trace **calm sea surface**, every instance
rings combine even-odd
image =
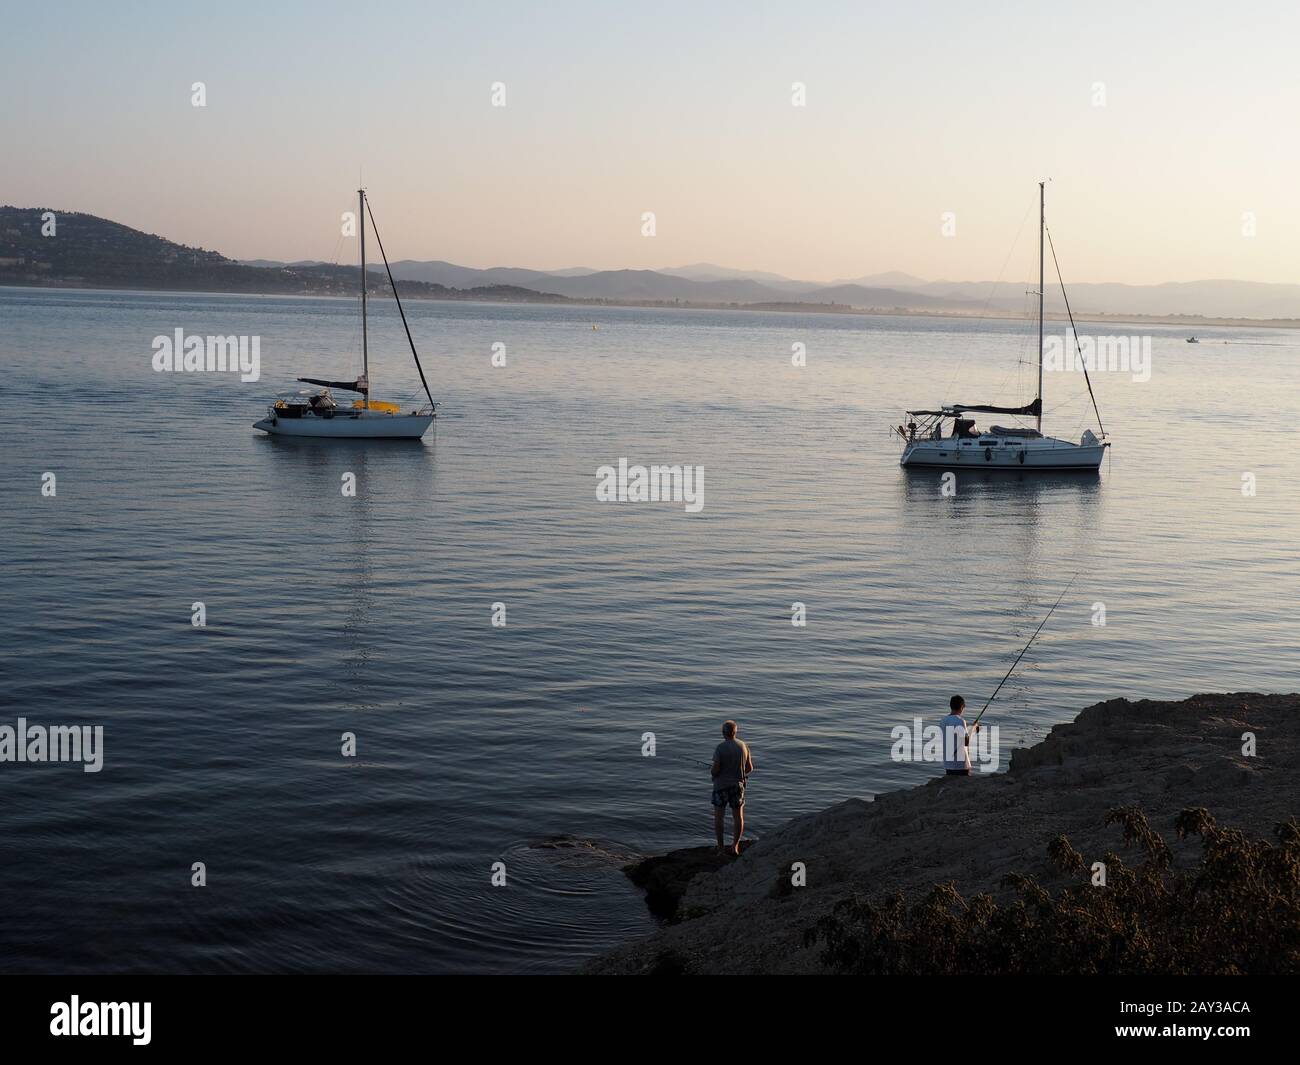
[[[1104,697],[1179,697],[1206,690],[1295,690],[1300,648],[1297,622],[1300,336],[1262,329],[1205,329],[1198,347],[1173,328],[1153,327],[1151,380],[1098,373],[1095,387],[1114,451],[1098,476],[961,474],[955,498],[941,496],[938,473],[904,473],[888,431],[908,405],[1032,399],[1031,335],[1022,322],[415,302],[409,313],[441,415],[422,444],[281,441],[253,430],[269,399],[301,373],[343,378],[358,369],[358,307],[342,300],[0,290],[0,362],[11,419],[3,450],[2,723],[103,725],[104,769],[0,762],[0,971],[556,971],[653,926],[618,870],[625,856],[710,840],[707,760],[724,717],[737,717],[759,763],[746,809],[757,836],[794,814],[922,781],[934,768],[890,761],[890,729],[918,714],[935,721],[953,691],[983,701],[1073,572],[1079,579],[989,715],[1009,750]],[[261,336],[262,376],[153,373],[151,340],[175,331]],[[628,462],[705,465],[705,506],[598,503],[596,469]],[[393,307],[380,301],[371,331],[376,397],[413,398],[419,387]],[[1047,376],[1047,431],[1077,440],[1091,413],[1080,376]],[[581,850],[529,846],[559,835],[591,842]],[[192,863],[206,863],[207,887],[191,887]],[[206,604],[207,628],[191,625],[193,603]],[[807,627],[791,626],[793,603],[806,605]],[[357,757],[340,755],[345,732],[356,734]],[[41,495],[43,473],[57,475],[57,496]],[[791,366],[792,344],[806,345],[807,366]],[[657,757],[642,757],[643,733],[655,734]],[[493,603],[505,603],[507,625],[492,627]],[[506,887],[490,883],[495,862],[505,862]]]

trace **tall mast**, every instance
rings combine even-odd
[[[361,299],[363,334],[363,375],[367,389],[363,396],[364,409],[369,410],[368,342],[367,337],[367,297],[365,243],[365,197],[364,190],[358,190],[360,223],[360,241]]]
[[[1040,263],[1039,296],[1038,347],[1038,374],[1037,397],[1038,406],[1037,429],[1041,435],[1042,423],[1043,361],[1044,286],[1044,241],[1045,219],[1045,182],[1040,182]]]

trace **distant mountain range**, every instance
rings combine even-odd
[[[506,284],[583,301],[719,304],[783,303],[798,302],[842,305],[846,308],[976,311],[979,305],[964,299],[937,298],[924,293],[851,283],[830,286],[793,280],[769,273],[741,271],[705,264],[666,270],[624,270],[602,271],[578,268],[554,271],[543,271],[514,267],[473,268],[442,261],[399,260],[390,264],[395,278],[460,289]],[[244,264],[266,268],[304,269],[323,265],[315,263],[280,263],[268,260],[250,260]]]
[[[705,263],[657,270],[601,271],[577,268],[555,272],[508,267],[472,268],[441,261],[404,260],[391,264],[395,277],[458,288],[497,284],[513,285],[579,300],[762,304],[833,304],[862,309],[901,309],[936,312],[1009,314],[1023,312],[1037,283],[928,281],[902,272],[879,273],[827,284],[796,280],[768,272],[733,269]],[[1142,286],[1113,283],[1076,283],[1069,286],[1071,308],[1082,315],[1279,319],[1300,319],[1300,284],[1207,280]],[[1049,283],[1045,302],[1049,314],[1065,314],[1059,288]]]
[[[566,301],[837,310],[870,310],[965,314],[1020,314],[1032,301],[1029,283],[927,281],[901,272],[878,273],[826,284],[704,263],[657,270],[596,270],[584,268],[545,271],[514,267],[471,268],[444,261],[399,260],[391,265],[403,296],[444,299],[483,299],[546,302]],[[350,295],[356,292],[356,267],[312,261],[231,260],[215,252],[185,246],[90,214],[57,211],[55,236],[42,235],[43,208],[26,209],[0,206],[0,283],[235,292]],[[1194,316],[1209,318],[1300,319],[1300,285],[1220,280],[1139,286],[1107,283],[1071,285],[1070,296],[1075,315]],[[1048,313],[1064,312],[1059,292],[1048,288]]]

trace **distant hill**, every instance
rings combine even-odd
[[[396,279],[457,288],[494,285],[527,285],[536,280],[575,277],[598,272],[587,268],[574,268],[550,272],[523,268],[503,267],[479,268],[467,267],[440,260],[425,261],[405,259],[389,264]],[[244,260],[245,265],[274,268],[322,265],[309,262],[286,263],[272,260]],[[369,271],[383,274],[383,265],[368,263]]]
[[[699,304],[757,304],[786,307],[797,304],[837,304],[841,310],[897,308],[972,312],[978,306],[962,299],[950,299],[893,289],[846,284],[833,287],[787,279],[775,274],[755,274],[702,263],[672,271],[638,270],[597,271],[579,268],[549,272],[513,267],[471,268],[440,260],[422,261],[405,259],[390,264],[396,279],[462,289],[474,286],[519,286],[541,294],[591,301]],[[286,264],[263,260],[252,260],[259,265],[301,270],[312,263]],[[382,266],[370,266],[371,271],[382,273]],[[768,277],[767,283],[755,278]]]
[[[1026,281],[980,282],[927,281],[902,272],[884,272],[827,285],[703,264],[663,270],[537,271],[514,268],[472,269],[448,263],[394,263],[394,275],[453,285],[510,283],[579,300],[788,305],[833,303],[856,309],[897,309],[932,312],[1018,314],[1033,302],[1026,293],[1037,286]],[[1142,286],[1107,283],[1070,285],[1071,308],[1078,314],[1285,319],[1300,318],[1300,285],[1212,280]],[[1045,302],[1049,313],[1065,313],[1059,288],[1049,283]]]
[[[860,307],[889,308],[903,308],[917,310],[956,310],[970,312],[978,310],[978,305],[969,301],[949,299],[898,289],[866,286],[858,284],[843,284],[814,290],[803,298],[812,300],[844,303]]]
[[[845,285],[859,285],[869,287],[910,288],[923,286],[927,284],[926,280],[898,271],[890,271],[856,278],[832,282],[834,286]]]
[[[132,289],[327,295],[356,295],[359,277],[355,267],[316,263],[252,265],[233,261],[213,251],[185,246],[96,216],[76,212],[54,211],[55,231],[51,237],[41,234],[46,207],[26,209],[0,206],[0,284],[57,285]],[[562,299],[504,283],[479,284],[465,289],[398,278],[401,295],[419,298],[555,301]],[[376,286],[375,296],[387,296],[386,286]]]
[[[749,302],[781,296],[778,291],[753,281],[695,281],[650,270],[614,270],[573,277],[548,277],[532,281],[531,286],[543,291],[554,292],[574,298],[665,300],[708,302]]]
[[[782,288],[794,286],[816,288],[816,283],[796,281],[785,276],[769,272],[738,270],[710,263],[698,263],[681,267],[660,269],[659,273],[701,281],[734,280],[752,280]]]
[[[445,261],[427,261],[399,260],[390,264],[395,277],[406,280],[412,280],[458,288],[488,285],[513,285],[534,287],[531,283],[537,279],[545,279],[551,276],[542,271],[518,268],[500,267],[481,269],[459,266]]]
[[[303,260],[285,263],[281,261],[262,259],[240,260],[241,265],[265,268],[301,267],[323,265],[330,265],[318,260]]]
[[[405,259],[391,264],[403,297],[551,302],[564,301],[854,310],[884,310],[968,314],[1016,314],[1031,308],[1030,283],[927,281],[896,270],[823,285],[768,272],[739,270],[707,262],[660,270],[595,270],[580,268],[546,271],[515,267],[472,268],[445,261]],[[41,235],[43,208],[20,208],[0,206],[0,284],[54,285],[281,294],[355,295],[358,286],[356,266],[307,261],[288,263],[264,259],[237,262],[212,251],[190,247],[89,214],[58,211],[56,236]],[[1069,289],[1076,315],[1199,316],[1207,318],[1300,319],[1300,285],[1210,280],[1145,286],[1114,284],[1074,284]],[[1059,289],[1049,283],[1046,300],[1049,314],[1064,311]],[[384,298],[388,285],[376,283],[373,295]],[[382,265],[371,265],[379,283],[384,280]]]
[[[211,251],[185,246],[93,215],[54,210],[55,233],[49,237],[42,234],[45,208],[25,209],[0,206],[0,283],[31,283],[54,282],[108,286],[174,288],[191,279],[201,277],[222,290],[242,290],[264,280],[260,274]]]
[[[731,302],[763,299],[787,293],[747,280],[692,279],[652,270],[628,270],[606,271],[569,270],[549,272],[514,267],[469,268],[443,261],[400,260],[391,264],[395,277],[457,287],[488,284],[509,284],[529,287],[537,291],[581,299],[668,301]]]
[[[836,303],[848,308],[974,311],[977,306],[961,299],[948,299],[900,290],[854,286],[823,287],[808,283],[795,283],[796,287],[766,284],[747,278],[696,280],[652,270],[618,270],[597,272],[575,277],[548,276],[530,279],[527,285],[540,291],[557,293],[575,299],[630,300],[662,302],[744,304]]]

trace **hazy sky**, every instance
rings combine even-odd
[[[363,173],[391,258],[444,259],[472,266],[650,268],[708,261],[820,281],[897,269],[933,279],[992,280],[1000,273],[1024,221],[1006,276],[1030,276],[1036,180],[1050,176],[1048,214],[1068,281],[1150,282],[1218,278],[1300,282],[1300,10],[1295,3],[1004,3],[633,2],[289,4],[1,3],[6,42],[0,70],[0,203],[82,210],[239,258],[355,260],[354,242],[339,246],[339,222]],[[206,82],[207,107],[191,106],[192,82]],[[644,211],[656,213],[657,236],[641,236]],[[792,82],[806,84],[806,107],[792,106]],[[506,107],[491,106],[494,82],[505,83]],[[944,211],[956,214],[956,235],[941,235]],[[1243,236],[1243,213],[1253,212],[1256,236]]]

